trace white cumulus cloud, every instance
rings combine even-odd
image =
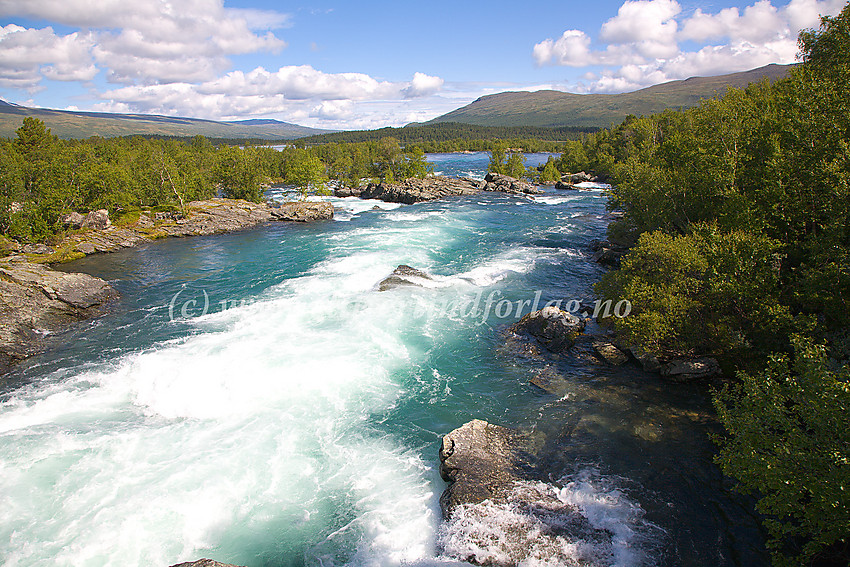
[[[711,14],[699,8],[689,15],[683,14],[681,5],[675,0],[626,0],[615,15],[600,27],[597,46],[586,33],[578,30],[566,30],[559,39],[545,39],[534,46],[532,54],[538,65],[550,64],[577,67],[603,66],[608,68],[592,78],[589,85],[578,85],[578,90],[593,92],[623,92],[667,81],[702,75],[713,75],[741,71],[773,63],[787,64],[795,61],[797,52],[796,38],[800,30],[818,26],[820,16],[837,14],[843,8],[844,0],[792,0],[784,6],[776,6],[769,0],[759,0],[742,10],[732,7]],[[684,49],[681,42],[696,42],[696,49]]]

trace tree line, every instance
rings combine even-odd
[[[776,565],[847,564],[850,551],[850,231],[850,3],[836,17],[823,18],[820,29],[805,31],[798,38],[803,62],[784,81],[758,83],[689,109],[642,117],[631,116],[614,129],[589,134],[582,142],[567,143],[559,163],[563,170],[591,169],[610,176],[614,185],[610,207],[624,211],[624,218],[609,227],[609,240],[631,248],[618,269],[608,273],[596,287],[602,298],[631,301],[631,315],[615,323],[618,336],[627,344],[639,345],[665,359],[714,355],[737,380],[715,393],[714,402],[727,434],[719,438],[718,464],[747,491],[755,494],[770,537],[768,544]]]
[[[202,136],[186,140],[142,138],[92,138],[85,140],[59,140],[38,118],[26,117],[13,139],[0,140],[0,235],[25,242],[41,242],[63,231],[61,219],[66,212],[105,209],[115,218],[143,210],[184,212],[187,202],[221,196],[260,202],[266,185],[271,183],[290,184],[300,188],[303,194],[323,190],[328,180],[355,185],[371,180],[392,182],[412,177],[424,177],[429,170],[423,150],[417,146],[402,148],[397,139],[389,138],[355,144],[327,144],[310,148],[290,146],[279,151],[269,147],[255,146],[214,145]]]

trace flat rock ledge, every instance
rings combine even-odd
[[[487,500],[503,502],[508,498],[517,481],[526,480],[534,475],[533,458],[528,450],[529,443],[518,431],[475,419],[452,431],[443,437],[439,455],[441,476],[449,485],[440,497],[440,505],[445,518],[450,518],[453,508],[465,504],[477,504]]]
[[[21,261],[0,261],[0,373],[5,374],[17,363],[44,350],[46,337],[64,331],[74,323],[100,315],[105,305],[119,294],[105,281],[87,274],[57,272],[43,265]]]
[[[528,314],[509,328],[510,332],[520,335],[525,334],[533,336],[550,352],[559,353],[571,348],[575,343],[576,339],[583,331],[585,327],[585,321],[565,311],[553,306],[547,306],[540,310]]]
[[[335,197],[358,197],[364,199],[372,199],[405,204],[411,204],[454,196],[472,195],[482,191],[490,191],[520,194],[535,194],[541,192],[534,185],[503,175],[489,173],[483,182],[467,178],[456,178],[439,176],[427,177],[423,179],[412,178],[399,183],[372,183],[359,187],[340,187],[335,190]]]

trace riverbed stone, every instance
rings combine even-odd
[[[202,559],[194,561],[186,562],[170,566],[173,567],[245,567],[230,564],[226,564],[216,561],[209,559]]]

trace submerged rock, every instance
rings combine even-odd
[[[603,340],[594,340],[592,344],[594,351],[604,360],[610,364],[617,366],[621,365],[628,361],[628,356],[611,343]]]
[[[453,509],[461,504],[477,504],[485,500],[504,501],[508,496],[516,481],[527,479],[532,467],[530,454],[526,451],[526,441],[517,431],[476,419],[452,431],[443,438],[439,453],[441,478],[450,484],[441,496],[440,502],[444,517],[450,517]]]
[[[399,265],[390,275],[378,284],[378,291],[386,291],[401,286],[415,286],[422,287],[426,281],[433,281],[433,278],[429,274],[407,265]]]
[[[554,306],[549,306],[524,316],[521,320],[510,327],[511,331],[518,334],[525,333],[535,337],[546,349],[552,352],[561,352],[573,346],[578,335],[584,330],[585,322],[577,317]]]
[[[688,382],[700,379],[709,378],[717,375],[721,373],[720,365],[716,359],[707,357],[691,360],[674,360],[661,367],[661,375],[669,380],[677,382]]]
[[[104,280],[82,273],[65,273],[52,270],[42,265],[25,262],[7,262],[0,265],[0,373],[6,373],[14,365],[26,358],[42,351],[45,347],[44,337],[63,331],[75,322],[102,314],[101,307],[118,294]]]

